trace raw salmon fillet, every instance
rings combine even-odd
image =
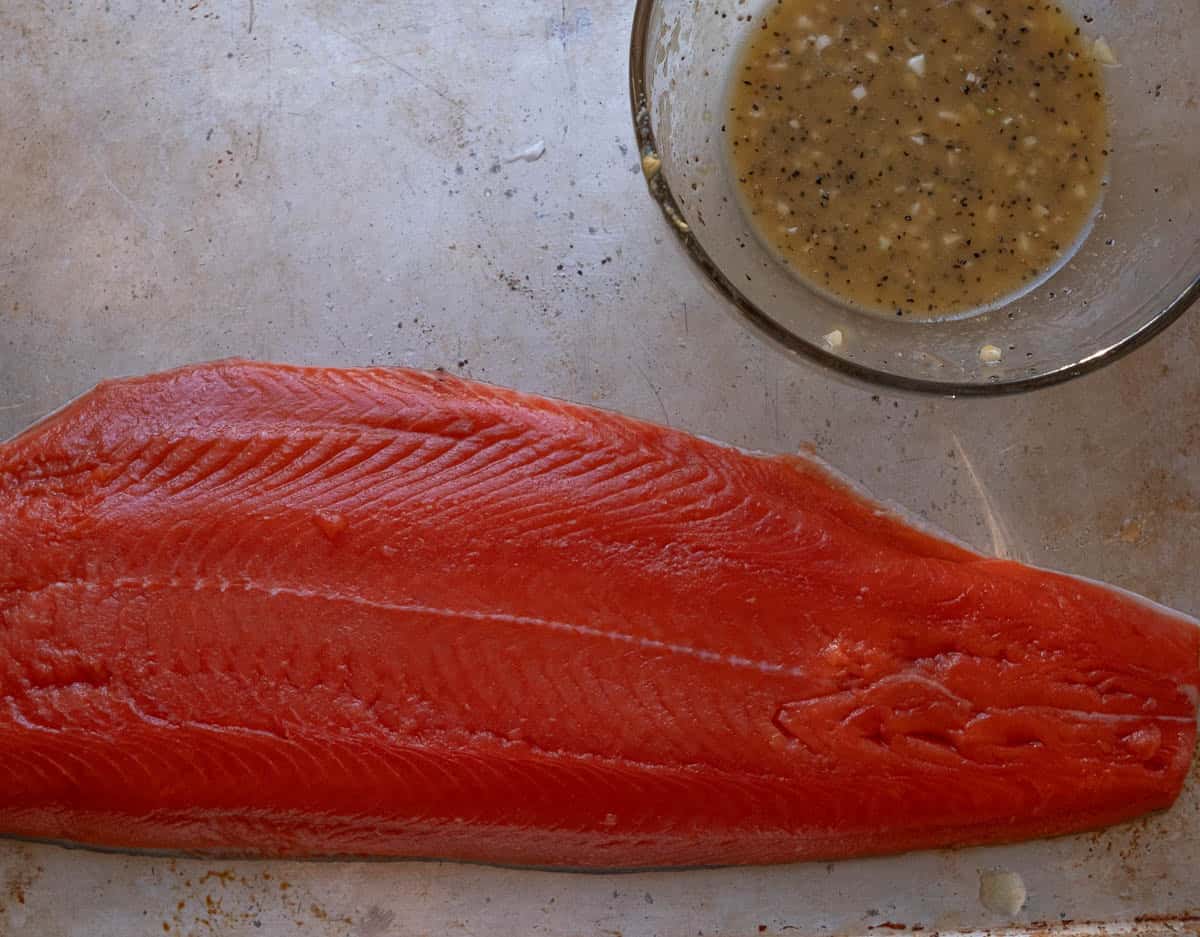
[[[886,512],[806,458],[759,456],[633,419],[436,374],[399,370],[334,370],[223,362],[104,385],[0,448],[0,833],[114,847],[233,854],[427,856],[563,867],[637,867],[790,861],[1003,841],[1083,830],[1168,806],[1180,791],[1195,746],[1200,630],[1186,618],[1106,586],[981,556]]]

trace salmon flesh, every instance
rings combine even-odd
[[[393,369],[313,369],[231,361],[106,383],[0,448],[0,833],[115,848],[254,855],[426,856],[545,866],[614,868],[779,862],[997,842],[1086,830],[1168,806],[1181,790],[1195,748],[1200,634],[1194,621],[1111,587],[980,555],[880,507],[809,459],[758,455],[622,416],[437,374]]]

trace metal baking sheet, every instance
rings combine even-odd
[[[898,396],[840,382],[761,343],[695,277],[644,191],[629,126],[625,74],[630,5],[626,0],[539,0],[442,4],[373,0],[116,0],[68,3],[4,0],[0,15],[0,437],[16,432],[102,378],[228,355],[344,365],[372,363],[434,367],[619,410],[755,448],[788,452],[806,444],[835,465],[979,548],[1117,583],[1193,614],[1200,612],[1196,538],[1200,528],[1200,319],[1191,314],[1141,351],[1092,377],[1013,400],[963,401]],[[1194,770],[1185,795],[1171,812],[1099,833],[1014,846],[831,864],[618,875],[573,875],[432,862],[360,863],[223,862],[126,856],[0,841],[0,934],[10,937],[251,934],[368,937],[433,934],[542,935],[863,935],[882,932],[1200,933],[1200,778]],[[991,893],[1017,876],[1028,896],[1019,910]]]

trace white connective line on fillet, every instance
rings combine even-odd
[[[490,621],[528,626],[598,638],[683,656],[736,668],[795,677],[805,677],[805,670],[769,661],[756,660],[662,640],[596,628],[590,626],[529,616],[511,615],[504,613],[440,608],[422,605],[380,602],[359,596],[279,586],[264,586],[250,581],[210,580],[202,578],[187,580],[176,578],[157,580],[126,577],[114,579],[112,585],[117,588],[130,587],[148,588],[156,583],[177,588],[190,588],[197,592],[212,588],[223,593],[234,590],[347,603],[385,611],[481,621]],[[84,587],[99,588],[99,584],[87,583]]]

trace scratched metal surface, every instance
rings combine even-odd
[[[838,382],[761,344],[699,283],[646,195],[631,144],[625,85],[626,0],[560,0],[430,5],[401,0],[4,0],[0,19],[0,438],[18,430],[101,378],[233,354],[303,362],[437,366],[525,389],[599,404],[759,449],[791,450],[808,443],[834,464],[977,546],[1114,582],[1198,614],[1197,538],[1200,527],[1200,317],[1192,314],[1148,347],[1100,374],[1031,397],[973,402],[900,397]],[[1196,774],[1172,812],[1108,832],[1012,847],[778,868],[583,876],[436,863],[237,863],[116,856],[0,841],[0,934],[13,937],[245,934],[356,937],[431,934],[858,934],[899,925],[942,931],[1126,921],[1109,932],[1200,932],[1200,779]],[[1029,895],[1018,911],[979,899],[997,869],[1019,874]]]

